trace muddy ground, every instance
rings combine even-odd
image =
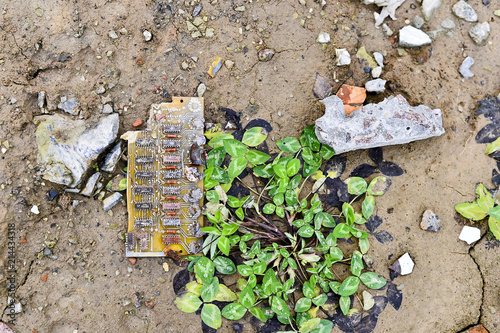
[[[166,259],[139,259],[134,266],[124,257],[124,245],[119,235],[127,225],[126,206],[118,204],[111,215],[104,212],[100,201],[73,194],[64,194],[64,189],[41,179],[37,168],[35,134],[37,118],[42,113],[37,106],[37,93],[47,91],[48,113],[62,113],[55,108],[61,96],[77,97],[84,120],[99,117],[101,98],[109,95],[120,115],[120,134],[130,129],[137,118],[145,119],[151,104],[169,100],[169,96],[194,96],[199,83],[206,83],[205,104],[207,121],[217,122],[225,116],[217,108],[226,106],[241,113],[242,123],[259,117],[271,122],[273,139],[296,135],[324,113],[312,90],[317,71],[332,82],[335,93],[342,83],[363,86],[370,78],[354,55],[358,47],[387,54],[382,78],[388,80],[388,90],[383,95],[368,95],[369,103],[394,94],[403,94],[412,105],[423,104],[442,110],[446,134],[430,140],[384,148],[384,157],[403,167],[405,175],[393,178],[392,188],[377,201],[377,214],[385,220],[381,228],[392,234],[393,240],[382,244],[373,238],[370,253],[375,260],[374,269],[388,278],[390,264],[407,251],[417,264],[412,274],[395,278],[405,297],[398,312],[389,305],[380,316],[375,332],[459,332],[480,322],[491,332],[500,332],[500,277],[499,243],[485,237],[471,247],[457,238],[465,221],[455,216],[454,204],[474,199],[475,183],[482,182],[492,189],[491,174],[496,162],[484,154],[484,146],[476,143],[473,136],[487,123],[483,117],[473,117],[477,101],[499,93],[500,19],[492,13],[500,8],[494,0],[488,7],[479,0],[469,0],[481,20],[491,24],[491,36],[481,45],[476,45],[468,35],[471,24],[454,17],[448,0],[422,29],[433,31],[449,16],[457,26],[451,33],[443,33],[429,46],[408,51],[408,55],[398,56],[397,38],[391,39],[374,26],[373,13],[377,7],[361,5],[359,1],[328,1],[322,12],[319,2],[307,0],[304,7],[297,1],[201,1],[203,8],[198,17],[207,17],[206,26],[215,30],[213,38],[192,38],[186,24],[196,3],[180,1],[20,1],[3,0],[0,18],[0,141],[10,143],[0,159],[0,200],[1,286],[7,287],[7,223],[15,223],[15,257],[18,264],[16,297],[24,306],[13,327],[18,332],[201,332],[201,320],[197,314],[183,314],[173,304],[172,278],[181,269]],[[407,0],[397,11],[398,21],[385,20],[394,32],[421,13],[417,0]],[[418,228],[423,210],[431,209],[442,218],[442,231],[433,233]],[[464,81],[457,70],[466,55],[475,58],[474,77]],[[349,67],[337,68],[334,62],[335,48],[347,48],[354,60]],[[357,164],[369,162],[366,150],[347,153],[347,175]],[[223,66],[213,79],[206,72],[216,56],[235,62],[231,70]],[[259,63],[256,51],[261,45],[277,50],[273,60]],[[142,293],[145,300],[154,300],[155,308],[135,307],[136,293]],[[321,31],[328,32],[333,40],[324,48],[315,41]],[[52,188],[61,194],[53,201],[47,201],[46,192]],[[1,288],[0,309],[6,308],[7,290]],[[220,332],[233,332],[232,323],[224,320]],[[42,255],[45,248],[55,240],[50,256]],[[149,43],[144,40],[144,28],[154,35]],[[39,205],[40,215],[29,212],[33,204]],[[255,330],[249,323],[243,321],[245,333]],[[101,85],[107,90],[102,96],[95,93]],[[109,38],[109,30],[116,30],[117,39]],[[188,70],[181,69],[183,60],[191,64]],[[245,5],[245,11],[235,11],[234,7]],[[74,209],[71,201],[81,201]],[[161,266],[167,261],[168,272]],[[488,230],[481,224],[483,234]]]

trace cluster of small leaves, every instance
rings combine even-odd
[[[472,202],[460,203],[455,206],[456,211],[466,218],[475,221],[479,221],[485,219],[488,215],[488,223],[490,232],[500,241],[500,205],[495,206],[495,200],[490,192],[481,183],[476,186],[477,201]]]
[[[317,177],[320,167],[335,154],[331,148],[318,142],[313,126],[308,126],[301,134],[299,139],[288,137],[275,142],[280,151],[273,159],[270,155],[253,148],[263,143],[267,137],[266,131],[258,126],[245,131],[241,143],[228,133],[218,133],[208,143],[212,149],[208,154],[204,183],[206,190],[206,215],[211,224],[201,230],[207,233],[203,248],[204,257],[196,261],[193,268],[197,276],[196,289],[192,286],[187,289],[191,292],[183,296],[184,303],[176,301],[179,309],[196,311],[202,304],[200,294],[204,303],[210,303],[217,295],[219,283],[217,278],[213,277],[214,267],[222,274],[233,274],[237,271],[241,276],[237,284],[239,290],[221,313],[209,304],[203,304],[202,319],[208,325],[215,328],[220,327],[220,316],[236,321],[248,312],[264,322],[276,315],[280,323],[293,325],[301,332],[330,332],[333,324],[329,321],[316,318],[316,312],[328,301],[327,293],[332,292],[340,296],[340,308],[345,315],[351,310],[351,296],[357,292],[361,283],[368,288],[381,289],[387,281],[376,273],[364,271],[363,256],[369,249],[368,233],[358,228],[373,214],[375,207],[375,197],[384,193],[385,176],[377,177],[368,183],[361,177],[351,177],[345,181],[352,200],[343,204],[336,216],[326,212],[317,192],[321,190],[326,177]],[[243,182],[239,177],[247,168],[265,185],[262,190],[252,189],[252,195],[238,198],[227,194],[234,182]],[[347,256],[337,245],[337,239],[350,238],[356,240],[360,249]],[[226,258],[231,253],[238,253],[243,263],[236,267],[225,260],[225,266],[218,268],[218,262]],[[351,275],[342,279],[336,272],[337,264],[349,265]],[[302,193],[308,179],[316,180],[309,194]],[[356,212],[353,203],[358,199],[362,199],[361,212]],[[205,296],[203,290],[210,291],[209,297]],[[304,295],[296,300],[297,293]]]

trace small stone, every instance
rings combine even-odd
[[[193,25],[197,27],[202,26],[200,25],[204,24],[204,21],[202,17],[196,17],[193,21]]]
[[[471,328],[466,331],[463,332],[465,333],[488,333],[488,332],[484,327],[484,326],[480,324]]]
[[[142,125],[143,123],[142,119],[138,118],[140,119],[136,119],[133,124],[134,127],[138,127]]]
[[[44,274],[41,278],[42,281],[45,282],[47,281],[48,276],[47,272],[46,274]]]
[[[75,116],[79,114],[78,103],[76,99],[77,98],[68,98],[64,96],[62,98],[61,96],[61,101],[58,105],[58,108],[70,114]]]
[[[451,18],[447,18],[441,23],[441,27],[447,30],[454,30],[455,28],[455,24]]]
[[[128,30],[126,28],[122,28],[119,30],[120,34],[125,35],[129,34],[128,33]]]
[[[374,305],[375,303],[373,296],[368,292],[367,291],[363,291],[362,293],[363,299],[363,309],[366,311],[370,310]]]
[[[330,42],[330,35],[328,33],[324,32],[320,32],[320,33],[316,41],[320,43],[326,43]]]
[[[226,68],[229,70],[231,70],[233,68],[234,64],[234,62],[230,60],[226,60],[225,63]]]
[[[168,263],[164,262],[162,265],[163,268],[165,272],[168,272],[169,271],[169,267]]]
[[[375,60],[380,67],[383,68],[384,66],[383,62],[384,58],[384,57],[381,53],[377,52],[374,52],[373,55],[375,59]]]
[[[500,10],[495,10],[494,13],[495,16],[499,16],[500,18]]]
[[[134,265],[135,265],[135,264],[137,260],[137,259],[133,257],[129,257],[128,259],[131,264]]]
[[[423,0],[421,9],[424,17],[426,21],[429,21],[438,8],[441,6],[441,0]]]
[[[238,6],[234,8],[234,10],[240,12],[244,12],[246,9],[246,7],[244,6]]]
[[[118,192],[115,192],[110,196],[103,200],[103,208],[105,212],[109,211],[112,207],[114,207],[117,203],[121,201],[122,197],[122,194]]]
[[[395,262],[388,268],[391,270],[395,273],[395,276],[403,275],[407,275],[411,273],[412,273],[414,267],[414,263],[409,254],[407,253],[406,253]]]
[[[351,58],[349,52],[345,49],[336,49],[336,56],[337,60],[336,65],[339,66],[349,65],[351,62]]]
[[[192,16],[195,17],[200,13],[203,7],[201,4],[197,4],[199,5],[196,5],[193,11]]]
[[[103,166],[101,168],[102,171],[110,173],[114,172],[117,163],[120,158],[121,154],[121,142],[118,142],[111,150],[106,156],[104,162]]]
[[[105,114],[109,114],[113,113],[113,108],[110,104],[106,104],[103,106],[103,110],[102,113]]]
[[[432,41],[430,37],[424,32],[412,26],[404,26],[399,32],[399,45],[403,47],[407,47],[409,48],[413,47],[417,47],[430,44]]]
[[[38,206],[37,205],[33,205],[31,209],[31,212],[34,214],[38,215],[40,213],[39,210]]]
[[[491,314],[495,314],[496,312],[496,308],[492,306],[488,306],[488,310],[489,309]]]
[[[189,32],[194,31],[198,30],[197,29],[197,28],[193,23],[188,20],[186,22],[187,28]]]
[[[181,69],[186,70],[189,68],[189,64],[185,61],[184,60],[181,64]]]
[[[37,102],[38,107],[43,111],[41,112],[43,112],[46,105],[46,92],[44,91],[40,91],[38,95]]]
[[[439,36],[443,30],[440,28],[438,28],[438,29],[430,31],[427,32],[427,34],[432,41],[436,40]]]
[[[374,80],[373,80],[366,82],[365,87],[367,92],[372,92],[381,93],[385,91],[385,88],[386,80],[380,79],[376,79]]]
[[[459,0],[452,8],[453,13],[458,17],[464,19],[465,21],[472,22],[476,22],[478,18],[476,13],[474,9],[466,2],[462,0]]]
[[[319,99],[323,99],[331,95],[332,91],[332,85],[323,77],[318,73],[316,73],[316,78],[315,83],[313,88],[314,96]]]
[[[413,18],[412,23],[415,28],[419,29],[425,24],[425,20],[419,16],[418,15]]]
[[[379,78],[382,72],[382,68],[379,66],[378,66],[374,68],[371,72],[372,77],[375,78]]]
[[[422,219],[420,225],[421,229],[431,231],[440,231],[441,229],[440,220],[438,216],[430,210],[426,210],[423,214]]]
[[[206,85],[204,83],[200,83],[198,87],[197,88],[197,93],[198,97],[203,97],[203,96],[207,89]]]
[[[385,34],[389,37],[393,35],[393,32],[388,25],[384,23],[382,26],[382,28]]]
[[[53,201],[56,197],[58,194],[58,192],[54,190],[49,190],[46,195],[48,201]]]
[[[459,236],[459,239],[468,243],[469,245],[477,241],[481,238],[481,233],[480,229],[474,227],[464,226]]]
[[[118,37],[118,36],[114,30],[112,30],[108,32],[108,36],[112,39],[117,39]]]
[[[272,49],[263,49],[265,50],[261,50],[258,54],[258,57],[259,61],[264,62],[270,61],[273,57],[275,53],[276,52]]]
[[[347,85],[345,84],[341,86],[336,95],[341,99],[344,106],[344,110],[346,114],[350,114],[356,110],[362,107],[363,103],[366,98],[366,90],[365,88]]]
[[[474,76],[473,72],[470,69],[471,67],[474,63],[474,59],[470,57],[467,57],[462,63],[460,66],[459,71],[462,76],[466,79],[470,78]]]
[[[151,41],[152,37],[152,35],[148,30],[144,30],[143,33],[144,38],[146,42],[147,42]]]
[[[101,175],[100,172],[96,172],[90,177],[89,178],[84,189],[80,192],[80,194],[88,197],[92,196],[93,193],[96,185],[99,180]]]
[[[106,90],[104,86],[100,85],[102,86],[99,86],[96,90],[96,94],[100,95],[105,93]]]
[[[158,277],[158,281],[161,285],[162,284],[166,282],[166,279],[162,277],[160,277],[159,279]]]
[[[213,28],[207,28],[205,32],[205,37],[209,38],[213,37],[215,33],[215,29]]]
[[[479,23],[475,25],[469,30],[469,34],[476,44],[481,44],[489,35],[490,31],[490,27],[488,23],[486,22],[482,22],[484,23]]]

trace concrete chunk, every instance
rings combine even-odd
[[[347,116],[341,99],[334,95],[321,101],[325,106],[325,115],[316,120],[316,134],[320,142],[333,148],[337,154],[349,151],[392,145],[401,144],[424,139],[443,134],[441,111],[437,109],[433,110],[423,105],[411,107],[402,95],[392,96],[377,104],[368,104]]]
[[[404,26],[399,32],[399,45],[402,47],[406,47],[410,48],[413,47],[417,47],[429,44],[432,42],[431,38],[424,32],[412,26]]]

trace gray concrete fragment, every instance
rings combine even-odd
[[[386,80],[380,79],[375,79],[365,83],[365,87],[367,91],[368,92],[372,92],[381,93],[385,91],[385,88]]]
[[[122,198],[122,194],[118,192],[115,192],[110,196],[103,200],[103,207],[104,211],[108,211],[112,208],[119,202],[120,202]]]
[[[484,23],[479,23],[475,25],[469,30],[469,34],[476,44],[481,44],[489,35],[490,31],[490,27],[488,23],[486,22],[482,22]]]
[[[105,104],[103,107],[103,111],[101,111],[105,114],[109,114],[113,113],[113,107],[109,104]]]
[[[473,77],[474,75],[470,69],[471,67],[474,63],[474,59],[470,57],[467,57],[462,63],[459,69],[460,74],[465,78],[467,79]]]
[[[79,194],[90,197],[93,193],[96,185],[101,176],[100,172],[96,172],[90,177],[89,178],[84,189]]]
[[[435,12],[441,5],[441,0],[423,0],[421,9],[424,17],[426,21],[429,21],[432,17]]]
[[[420,225],[421,229],[429,231],[440,231],[441,229],[441,222],[439,218],[435,213],[430,210],[426,210],[423,214],[422,219]]]
[[[76,99],[77,98],[68,98],[64,96],[65,97],[61,97],[61,102],[58,104],[58,108],[70,114],[75,116],[79,114],[78,103]]]
[[[336,49],[336,56],[337,60],[336,65],[339,66],[349,65],[351,62],[351,58],[349,52],[345,49]]]
[[[337,154],[349,151],[406,143],[441,135],[444,131],[442,124],[441,112],[438,108],[434,110],[422,105],[415,107],[410,106],[402,95],[392,96],[377,104],[368,104],[346,116],[342,100],[334,95],[322,100],[326,110],[324,116],[316,120],[316,134],[320,142],[333,148]]]
[[[101,168],[102,171],[110,173],[113,173],[120,158],[122,150],[121,149],[121,142],[122,141],[118,142],[106,156],[105,159],[104,164]]]
[[[81,183],[83,176],[100,154],[116,139],[119,125],[119,118],[118,114],[114,114],[102,118],[98,121],[87,125],[86,121],[80,120],[71,120],[61,116],[44,116],[42,121],[37,128],[36,134],[38,149],[38,162],[43,168],[43,178],[52,182],[72,187],[74,187]]]
[[[375,60],[380,67],[383,68],[384,66],[383,62],[384,58],[384,57],[381,53],[377,52],[374,52],[373,55],[375,59]]]
[[[447,18],[441,23],[441,27],[447,30],[454,30],[456,25],[455,24],[451,18]]]
[[[425,24],[425,20],[419,16],[415,16],[412,21],[413,26],[418,29],[419,29]]]
[[[424,32],[412,26],[404,26],[399,32],[399,45],[402,47],[406,47],[410,48],[413,47],[417,47],[429,44],[432,42],[431,38]]]
[[[478,18],[476,13],[474,9],[466,2],[462,0],[456,3],[452,8],[453,13],[458,17],[464,19],[464,20],[469,22],[473,22],[477,21]]]

